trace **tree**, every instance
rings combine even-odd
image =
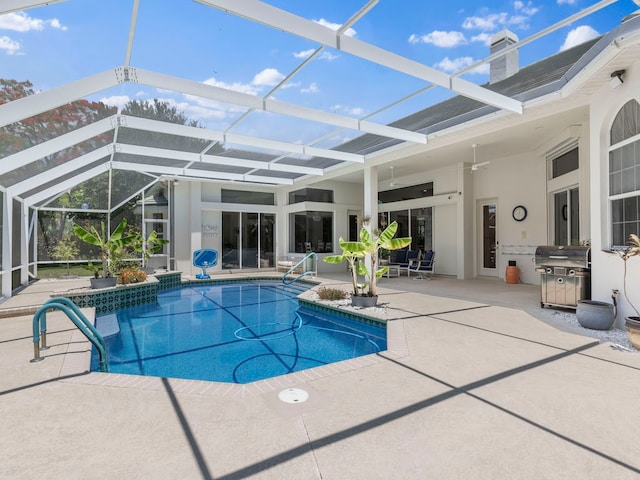
[[[4,157],[40,144],[81,127],[113,115],[117,110],[100,102],[92,102],[85,100],[78,100],[0,128],[0,157]],[[0,178],[0,184],[10,185],[31,177],[95,149],[111,141],[113,135],[109,133],[98,136],[67,149],[59,151],[7,173]],[[4,104],[36,93],[31,82],[6,79],[0,79],[0,104]],[[47,222],[48,228],[42,232],[46,250],[51,255],[55,239],[61,239],[64,229],[64,216],[57,216],[58,221]],[[96,189],[90,192],[98,192],[104,190]]]
[[[75,241],[67,236],[58,242],[54,248],[51,256],[57,260],[61,260],[66,261],[67,271],[68,276],[70,272],[70,265],[69,261],[76,258],[79,253],[78,247]]]

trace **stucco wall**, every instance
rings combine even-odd
[[[539,275],[534,271],[533,254],[537,245],[547,244],[546,177],[546,161],[534,152],[527,152],[516,156],[493,159],[488,166],[473,173],[474,191],[476,201],[484,199],[495,199],[497,203],[497,236],[498,240],[497,271],[499,277],[504,278],[508,260],[515,260],[520,272],[521,283],[537,284],[540,280]],[[518,205],[524,205],[527,210],[527,217],[521,222],[515,221],[512,217],[513,208]],[[480,227],[476,215],[476,239]]]
[[[590,101],[591,141],[590,145],[591,157],[590,167],[592,172],[591,181],[592,200],[591,209],[592,274],[592,299],[611,302],[612,289],[618,289],[621,293],[617,300],[619,308],[616,325],[620,327],[624,325],[624,316],[635,314],[622,294],[623,286],[623,261],[616,255],[603,252],[609,248],[611,235],[610,226],[610,211],[608,199],[608,161],[609,133],[614,117],[625,103],[632,99],[640,102],[640,63],[636,62],[626,69],[625,82],[615,90],[606,85],[595,93]],[[628,293],[631,300],[636,306],[640,306],[640,292],[635,286],[640,275],[640,260],[633,258],[628,263]]]

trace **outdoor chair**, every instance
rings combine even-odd
[[[412,272],[417,273],[416,279],[423,279],[432,277],[435,258],[435,252],[431,251],[424,252],[423,258],[419,260],[415,260],[411,263],[407,269],[407,276],[410,277]]]
[[[390,265],[396,265],[402,269],[408,268],[412,262],[416,260],[418,255],[418,251],[410,250],[406,249],[402,249],[394,252],[395,256],[392,261],[389,262]]]

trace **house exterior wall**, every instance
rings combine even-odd
[[[533,260],[536,246],[547,244],[546,171],[546,160],[538,157],[535,152],[525,152],[515,156],[493,159],[488,166],[473,173],[474,195],[476,200],[497,199],[497,235],[498,239],[497,272],[499,278],[504,278],[507,265],[510,260],[515,260],[520,272],[521,283],[536,284],[540,281],[539,275],[534,271],[535,267]],[[524,205],[527,210],[527,217],[521,222],[515,221],[512,217],[513,208],[518,205]],[[474,234],[478,238],[479,221],[476,215]],[[477,275],[478,260],[476,255],[475,263]],[[478,253],[480,249],[477,244],[474,252]]]
[[[590,103],[590,130],[591,140],[590,145],[591,157],[590,166],[592,174],[590,181],[592,194],[591,215],[592,299],[611,302],[612,289],[621,291],[617,299],[618,307],[618,314],[616,318],[616,327],[624,327],[624,317],[635,314],[623,295],[623,262],[617,255],[604,252],[609,249],[611,240],[610,220],[610,211],[608,199],[608,149],[610,142],[610,129],[615,116],[623,105],[633,98],[640,103],[640,62],[636,62],[626,68],[624,83],[614,90],[606,85],[593,94]],[[627,292],[633,304],[640,305],[640,291],[634,286],[640,275],[640,262],[632,258],[628,263],[628,287]]]

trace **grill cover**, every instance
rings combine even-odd
[[[590,247],[586,246],[537,246],[535,253],[535,264],[538,266],[553,266],[575,268],[590,268]]]

